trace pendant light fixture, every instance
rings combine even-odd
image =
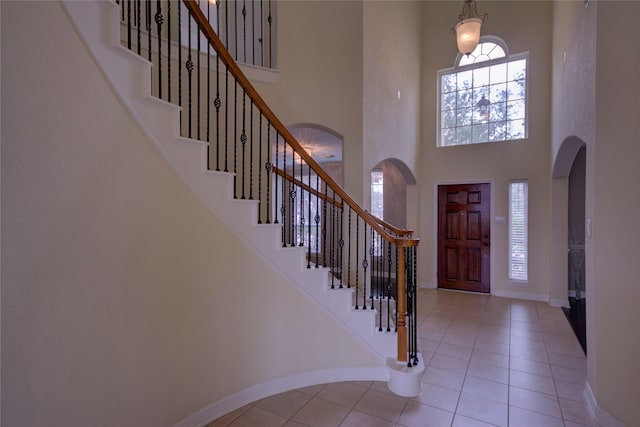
[[[466,55],[470,54],[475,49],[479,42],[481,26],[487,14],[480,15],[478,14],[475,0],[465,0],[463,7],[462,12],[459,16],[459,21],[452,30],[455,32],[458,49],[461,54]]]

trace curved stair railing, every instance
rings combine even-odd
[[[281,224],[281,243],[283,247],[305,247],[306,269],[327,269],[331,289],[352,289],[354,310],[375,311],[377,331],[381,333],[397,332],[397,361],[411,367],[419,364],[416,317],[417,249],[419,242],[411,230],[400,229],[374,217],[353,200],[298,142],[258,93],[209,23],[212,7],[220,28],[221,12],[221,2],[125,0],[120,0],[121,16],[125,30],[123,45],[152,62],[152,95],[182,107],[180,122],[183,136],[208,143],[207,170],[234,173],[233,198],[258,201],[258,224]],[[246,17],[248,12],[244,4],[234,15]],[[237,36],[226,39],[238,43]],[[272,24],[272,16],[269,12],[268,23]],[[240,2],[232,2],[237,10]]]

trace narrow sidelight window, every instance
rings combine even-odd
[[[509,279],[520,281],[527,281],[528,277],[528,182],[525,180],[521,181],[511,181],[509,184]]]

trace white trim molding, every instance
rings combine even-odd
[[[587,380],[585,387],[584,394],[591,417],[597,421],[599,425],[606,427],[625,427],[625,425],[613,416],[599,407],[595,396],[592,390],[588,381]]]
[[[320,384],[345,381],[389,381],[390,372],[387,366],[378,367],[354,367],[320,370],[302,373],[269,381],[250,387],[228,396],[205,407],[177,423],[173,427],[201,427],[216,419],[248,404],[269,396],[304,387]]]

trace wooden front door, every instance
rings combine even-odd
[[[449,289],[482,292],[489,293],[490,287],[490,183],[470,184],[446,185],[438,186],[438,287]]]

